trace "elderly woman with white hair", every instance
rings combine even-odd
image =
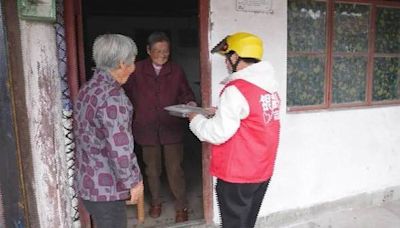
[[[92,77],[80,90],[74,106],[74,130],[76,141],[76,163],[75,188],[85,207],[91,215],[97,228],[107,227],[126,228],[127,222],[125,203],[126,199],[136,200],[143,189],[142,177],[134,150],[134,144],[131,127],[133,107],[121,86],[126,82],[130,74],[134,72],[135,68],[134,60],[137,55],[137,47],[133,40],[128,37],[117,34],[105,34],[96,38],[93,47],[93,58],[97,67]]]

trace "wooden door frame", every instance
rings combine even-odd
[[[199,24],[200,58],[200,62],[201,98],[203,107],[211,107],[211,65],[209,53],[210,21],[209,14],[210,16],[210,0],[199,0]],[[210,144],[202,142],[202,169],[203,191],[203,196],[204,218],[207,224],[213,224],[213,180],[209,172],[210,160]]]
[[[8,166],[2,167],[8,169],[10,181],[6,183],[11,184],[3,188],[14,188],[10,194],[13,194],[9,200],[17,199],[17,201],[9,202],[8,208],[4,208],[6,224],[13,222],[12,227],[15,221],[25,227],[40,227],[38,212],[37,211],[36,197],[27,197],[35,192],[33,172],[33,164],[31,146],[31,142],[29,130],[29,120],[27,110],[25,87],[25,81],[23,69],[22,47],[20,42],[21,37],[18,14],[17,1],[0,0],[3,16],[5,40],[7,46],[5,49],[6,53],[7,69],[11,107],[13,127],[13,137],[15,140],[15,154],[9,157]],[[3,195],[3,200],[9,195]],[[6,153],[13,153],[10,150]],[[17,187],[13,186],[17,183]]]
[[[80,87],[85,81],[85,70],[84,59],[83,38],[82,15],[81,0],[64,0],[64,16],[65,38],[66,45],[67,65],[67,77],[68,85],[70,92],[70,98],[73,104],[76,99]],[[88,228],[92,227],[90,216],[82,204],[82,203],[79,199],[78,209],[81,226],[83,228]]]
[[[72,1],[64,1],[64,10],[67,51],[68,82],[70,87],[71,99],[75,99],[79,89],[79,85],[85,83],[85,69],[83,35],[83,27],[81,3],[82,0],[76,0]],[[199,39],[200,51],[199,55],[200,61],[201,98],[203,107],[209,107],[211,104],[211,66],[209,52],[209,31],[210,25],[209,20],[210,4],[210,0],[198,0],[199,12]],[[202,143],[202,169],[203,203],[204,219],[207,224],[213,224],[213,180],[209,172],[210,156],[210,145],[207,143]],[[81,222],[84,227],[90,226],[88,219],[88,214],[83,210],[81,210]]]

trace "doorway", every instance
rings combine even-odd
[[[204,106],[209,105],[210,97],[209,61],[207,53],[201,51],[205,49],[208,53],[207,25],[198,20],[206,19],[208,22],[208,1],[198,0],[175,0],[172,5],[171,1],[155,0],[140,1],[122,0],[107,1],[103,0],[83,0],[78,8],[82,9],[81,16],[82,27],[77,23],[82,29],[82,37],[77,41],[83,49],[79,51],[86,57],[82,60],[84,65],[85,76],[80,75],[80,84],[91,77],[94,64],[91,58],[91,50],[94,39],[100,34],[109,33],[118,33],[126,35],[134,39],[138,47],[139,53],[137,59],[140,60],[147,57],[145,49],[147,36],[155,30],[166,32],[171,40],[171,56],[172,60],[182,66],[191,87],[195,94],[197,103]],[[189,223],[205,222],[211,224],[212,216],[212,180],[208,173],[209,150],[207,145],[202,145],[188,129],[184,144],[185,148],[184,167],[186,178],[189,215]],[[172,198],[165,175],[161,178],[163,189],[161,195],[163,202],[163,212],[161,218],[153,219],[147,214],[149,206],[149,192],[145,190],[145,224],[141,227],[164,227],[175,224],[175,212]],[[134,223],[135,217],[134,208],[127,207],[129,223]],[[141,161],[141,151],[139,146],[136,151],[142,171],[144,167]]]

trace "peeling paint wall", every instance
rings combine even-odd
[[[400,183],[400,115],[400,106],[395,106],[329,111],[321,111],[298,113],[286,113],[286,91],[287,15],[287,1],[276,0],[272,2],[273,14],[236,11],[236,0],[225,0],[223,1],[210,1],[211,6],[210,49],[228,34],[240,31],[252,32],[260,36],[264,41],[264,59],[271,62],[281,83],[282,115],[281,141],[277,159],[275,173],[263,203],[259,216],[267,216],[276,212],[306,208],[321,204],[367,193],[375,199],[368,199],[370,203],[378,203],[384,201],[384,197],[379,198],[381,194],[369,194],[375,192],[390,191],[386,189],[399,189]],[[224,60],[217,55],[211,55],[212,73],[212,103],[216,104],[221,86],[217,83],[227,75]],[[219,223],[218,207],[214,199],[214,221]],[[390,194],[391,199],[399,198],[400,193]]]
[[[57,67],[56,48],[55,33],[53,25],[49,23],[45,23],[25,21],[21,21],[20,28],[23,53],[24,71],[26,90],[26,96],[29,120],[33,163],[34,171],[32,181],[34,181],[35,193],[27,193],[32,197],[36,197],[37,207],[41,228],[49,227],[71,227],[71,222],[67,218],[72,217],[67,214],[70,210],[66,210],[70,207],[67,191],[67,174],[63,165],[65,161],[62,123],[61,98],[61,90]]]

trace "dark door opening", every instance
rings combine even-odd
[[[91,58],[91,52],[93,41],[98,35],[108,33],[117,33],[126,35],[134,39],[138,47],[139,53],[137,59],[141,60],[147,57],[146,49],[146,40],[149,34],[154,31],[165,31],[171,39],[171,59],[183,67],[189,83],[195,94],[197,103],[201,106],[202,101],[200,83],[200,71],[199,16],[199,0],[176,0],[173,4],[169,1],[155,0],[140,1],[122,0],[107,1],[103,0],[83,0],[82,5],[83,39],[84,47],[86,80],[91,77],[94,64]],[[197,221],[205,219],[204,210],[203,188],[204,184],[202,166],[203,159],[201,143],[188,131],[184,144],[185,148],[184,165],[189,211],[189,221]],[[163,211],[161,217],[154,219],[147,215],[149,204],[149,193],[145,186],[145,223],[142,227],[164,227],[174,224],[175,218],[175,212],[172,198],[165,175],[162,175],[162,189]],[[129,224],[134,222],[135,214],[133,208],[127,207]],[[136,152],[144,174],[144,165],[140,161],[142,157],[140,147],[136,146]]]

